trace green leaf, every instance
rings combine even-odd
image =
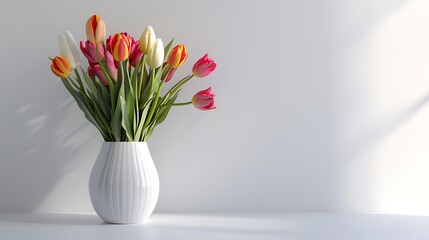
[[[145,136],[144,141],[147,141],[149,139],[153,132],[156,125],[154,124],[151,125],[147,128],[148,130],[146,135]]]
[[[119,64],[118,70],[118,74],[113,96],[111,96],[112,98],[112,102],[115,103],[119,102],[119,97],[120,95],[124,96],[123,90],[124,91],[123,83],[124,77],[124,73],[122,68],[122,64]]]
[[[99,131],[104,139],[107,140],[109,139],[109,134],[107,134],[103,128],[102,128],[94,117],[91,113],[86,105],[82,95],[76,90],[72,87],[70,83],[66,79],[62,79],[62,81],[67,90],[68,90],[75,100],[78,106],[82,111],[89,122],[93,124]]]
[[[98,91],[102,93],[101,94],[104,98],[106,102],[109,107],[109,112],[111,112],[111,108],[110,103],[111,98],[110,94],[107,90],[106,86],[96,77],[95,79],[97,86]]]
[[[162,123],[166,118],[171,108],[171,106],[167,106],[160,109],[157,115],[156,120],[156,125],[158,125]],[[173,104],[178,96],[179,92],[175,92],[177,93],[175,94],[167,101],[167,105]]]
[[[123,61],[125,62],[121,62],[118,64],[122,65],[123,75],[124,76],[123,80],[125,95],[126,96],[131,92],[132,92],[131,82],[129,74],[127,65],[127,61]]]
[[[98,99],[98,103],[101,107],[102,111],[108,120],[111,116],[111,111],[109,103],[104,97],[104,96],[99,95]]]
[[[152,81],[149,81],[147,85],[145,87],[141,95],[141,104],[142,106],[146,105],[146,104],[153,95],[152,88]],[[143,119],[143,117],[140,118]]]
[[[134,126],[133,122],[135,117],[135,101],[133,92],[129,92],[127,96],[126,97],[126,105],[128,113],[127,119],[128,118],[132,127],[133,126]],[[131,129],[133,132],[135,128],[131,128]]]
[[[166,59],[168,52],[171,46],[174,41],[174,37],[164,48],[164,60]]]
[[[127,138],[130,140],[134,139],[133,132],[131,128],[130,121],[130,119],[128,115],[127,103],[126,102],[122,96],[119,97],[121,103],[122,113],[122,122],[121,124],[125,131]]]
[[[158,90],[160,85],[160,81],[161,80],[157,79],[158,74],[151,74],[151,80],[149,81],[152,81],[152,85],[151,92],[155,94]],[[162,67],[160,67],[158,71],[158,73],[161,72],[162,74]],[[159,78],[161,77],[160,75]]]
[[[96,102],[93,104],[95,108],[95,115],[96,115],[98,119],[100,119],[105,129],[110,133],[110,125],[109,123],[110,115],[106,115],[103,109],[102,104],[99,103],[101,102]]]
[[[98,98],[98,92],[97,88],[94,84],[93,80],[89,78],[89,76],[84,72],[82,68],[80,68],[82,74],[84,78],[85,82],[89,88],[90,92],[97,96]]]
[[[116,104],[116,108],[115,108],[113,116],[110,123],[111,128],[113,137],[115,141],[120,141],[121,139],[122,121],[121,117],[122,117],[121,113],[122,113],[120,104]]]
[[[142,136],[144,136],[143,131],[144,121],[145,123],[146,117],[147,116],[150,106],[151,101],[152,103],[153,98],[152,98],[146,103],[147,104],[143,106],[143,110],[141,114],[140,122],[137,129],[135,133],[135,141],[140,141]]]
[[[143,89],[147,87],[149,80],[149,75],[146,68],[145,63],[146,62],[142,62],[141,70],[139,74],[138,72],[138,77],[139,81],[138,85],[138,89],[137,93],[139,94],[139,97],[141,97]],[[147,57],[145,56],[142,58],[144,59]]]

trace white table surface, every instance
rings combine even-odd
[[[54,213],[30,214],[0,213],[0,239],[11,240],[19,239],[44,240],[65,240],[69,239],[78,240],[88,239],[95,240],[132,240],[136,239],[143,240],[209,240],[213,239],[220,240],[272,240],[276,239],[289,240],[299,239],[330,240],[370,240],[374,239],[381,240],[429,240],[429,216],[410,216],[375,214],[345,214],[323,213],[289,213],[267,214],[212,214],[208,215],[170,214],[154,214],[148,222],[138,225],[120,225],[104,224],[96,215],[84,214],[74,214]]]

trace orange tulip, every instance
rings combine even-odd
[[[69,76],[71,71],[71,67],[69,63],[65,58],[57,56],[53,59],[52,60],[51,69],[54,74],[63,79]]]
[[[183,64],[187,58],[187,51],[185,46],[183,45],[178,45],[171,50],[167,60],[167,64],[172,68],[177,68]]]
[[[118,33],[114,35],[113,35],[109,43],[110,45],[110,49],[113,56],[116,61],[122,61],[126,60],[129,56],[130,50],[131,41],[129,37],[123,33]]]
[[[106,35],[106,27],[104,21],[98,16],[96,15],[92,15],[88,20],[86,24],[86,34],[89,41],[95,44],[99,43],[103,41]]]

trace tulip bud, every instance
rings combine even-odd
[[[99,43],[103,41],[106,35],[106,27],[104,21],[98,16],[96,15],[92,15],[88,20],[86,24],[86,34],[89,41],[95,44]]]
[[[155,43],[154,45],[147,54],[147,56],[146,60],[148,65],[153,69],[160,67],[162,65],[164,57],[164,48],[162,40],[158,38]]]
[[[116,67],[115,61],[113,57],[110,53],[111,52],[106,52],[106,60],[107,70],[111,77],[115,80],[117,80],[118,70],[117,65]]]
[[[52,58],[52,63],[50,67],[53,73],[59,77],[63,79],[69,76],[71,71],[71,68],[69,62],[65,58],[57,56],[53,60]]]
[[[74,69],[80,65],[80,57],[78,49],[77,44],[70,31],[68,31],[64,34],[59,34],[59,46],[60,54],[62,57],[67,59],[70,64],[71,68]]]
[[[110,42],[110,49],[114,59],[120,62],[126,60],[129,56],[130,45],[130,41],[129,37],[122,33],[118,33],[113,36]]]
[[[167,60],[168,65],[172,68],[177,68],[181,66],[185,61],[187,58],[187,51],[185,46],[183,45],[178,45],[171,50]]]
[[[169,82],[177,69],[178,68],[172,68],[168,66],[165,65],[167,65],[166,61],[163,65],[164,70],[163,71],[161,78],[164,82]]]
[[[193,72],[194,76],[201,78],[209,75],[215,70],[217,65],[216,64],[213,59],[209,58],[208,55],[209,54],[206,54],[194,64],[193,68]]]
[[[201,110],[207,110],[216,109],[216,107],[214,103],[214,100],[215,94],[211,92],[211,87],[207,88],[209,89],[203,90],[195,94],[192,99],[192,104],[197,108]]]
[[[151,26],[147,26],[149,27],[146,27],[141,36],[139,42],[139,48],[141,52],[147,54],[156,42],[156,36],[154,31],[152,27]]]
[[[93,43],[89,41],[81,41],[80,44],[80,48],[85,57],[87,58],[89,63],[91,66],[99,63],[98,62],[96,51],[96,45]],[[98,51],[100,58],[100,60],[103,60],[104,56],[104,49],[101,43],[98,43]]]

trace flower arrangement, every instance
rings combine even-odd
[[[52,59],[51,70],[56,76],[60,77],[64,85],[73,97],[85,116],[99,131],[105,141],[145,141],[151,136],[155,127],[164,121],[172,107],[192,104],[200,110],[208,110],[215,109],[214,96],[210,88],[197,92],[189,102],[179,103],[174,102],[183,86],[194,77],[202,78],[211,74],[216,69],[216,63],[206,54],[194,64],[191,74],[174,84],[165,94],[161,96],[161,90],[164,84],[169,82],[178,68],[186,61],[188,54],[185,45],[178,45],[170,50],[173,40],[164,47],[162,40],[157,38],[152,27],[146,27],[138,41],[125,32],[110,35],[105,42],[106,28],[104,21],[98,15],[92,15],[86,23],[86,31],[87,41],[80,41],[80,49],[88,61],[89,66],[85,72],[80,65],[80,56],[77,43],[70,32],[60,34],[59,39],[60,55]],[[75,77],[71,76],[73,70]]]

